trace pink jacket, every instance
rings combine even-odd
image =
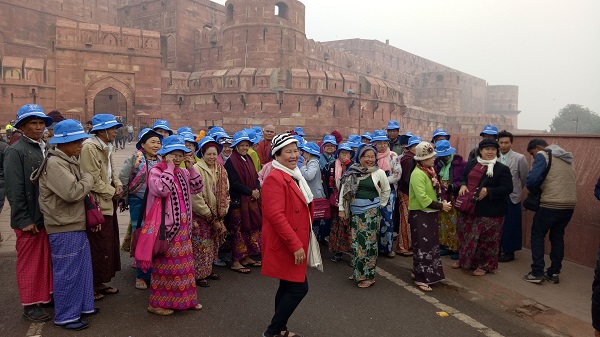
[[[148,187],[149,189],[146,212],[147,215],[156,198],[166,198],[165,217],[165,224],[168,231],[176,224],[180,226],[182,217],[181,211],[181,207],[173,207],[173,204],[185,205],[188,223],[191,223],[192,215],[191,195],[196,194],[201,192],[203,187],[202,178],[193,167],[187,169],[175,168],[174,164],[161,162],[153,167],[149,173]],[[178,179],[180,183],[184,200],[179,200],[175,179]]]

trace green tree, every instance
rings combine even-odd
[[[591,134],[600,134],[600,116],[595,112],[587,108],[577,104],[569,104],[562,108],[559,112],[553,119],[550,125],[550,133],[563,133],[570,134],[568,133]]]

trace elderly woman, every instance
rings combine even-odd
[[[370,144],[363,144],[358,147],[355,164],[351,165],[342,176],[339,203],[339,218],[351,218],[350,223],[352,243],[354,272],[350,279],[354,280],[359,288],[368,288],[374,284],[375,271],[378,253],[377,248],[377,233],[381,218],[380,208],[385,207],[389,200],[391,189],[385,172],[376,166],[377,158],[377,149]]]
[[[141,246],[142,237],[136,249],[135,255],[139,268],[146,269],[152,266],[149,304],[147,308],[148,312],[163,316],[170,315],[176,310],[184,310],[188,309],[199,310],[203,307],[198,303],[194,273],[194,258],[190,234],[190,224],[192,220],[192,212],[191,195],[202,192],[202,179],[193,167],[194,163],[193,158],[184,154],[192,152],[185,145],[184,138],[180,136],[169,136],[163,140],[163,146],[158,153],[164,159],[152,168],[149,173],[147,206],[145,214],[144,227],[148,229],[147,233],[157,233],[162,221],[151,217],[157,213],[154,207],[164,207],[164,214],[165,238],[168,243],[168,249],[164,255],[152,256],[152,246],[148,247]],[[184,160],[186,168],[179,167]]]
[[[409,207],[410,213],[409,218],[413,241],[413,276],[415,284],[423,291],[427,292],[432,291],[430,285],[445,279],[439,252],[438,231],[438,210],[447,211],[451,209],[451,204],[441,198],[441,186],[438,180],[437,175],[433,167],[436,154],[433,145],[427,142],[422,142],[416,146],[414,159],[417,163],[416,167],[411,174],[409,190]]]
[[[442,189],[442,198],[452,204],[454,203],[457,196],[460,185],[460,178],[465,169],[467,164],[463,159],[463,157],[455,153],[456,150],[450,144],[449,140],[439,140],[435,147],[437,156],[434,167],[439,177],[439,181]],[[440,256],[451,255],[452,260],[458,260],[458,239],[456,231],[458,218],[458,210],[453,207],[447,212],[439,212],[439,240],[441,249]]]
[[[394,224],[394,214],[397,213],[395,208],[396,200],[397,183],[400,179],[402,173],[401,158],[394,152],[389,149],[389,138],[384,130],[375,130],[372,139],[372,143],[378,151],[377,158],[377,166],[386,173],[391,189],[390,197],[388,203],[381,211],[382,216],[379,233],[379,241],[378,246],[379,252],[393,259],[396,254],[394,250],[393,240]]]
[[[89,138],[80,122],[73,120],[65,120],[55,124],[55,133],[49,144],[56,144],[56,149],[49,150],[45,163],[36,173],[35,179],[39,179],[40,197],[39,195],[40,208],[44,216],[44,224],[48,234],[51,248],[54,292],[55,324],[69,330],[79,330],[87,328],[89,324],[80,316],[97,313],[94,307],[94,290],[90,247],[86,234],[86,216],[84,199],[94,186],[94,178],[88,173],[83,173],[77,160],[82,148],[84,139]]]
[[[229,231],[231,235],[232,251],[232,264],[230,268],[237,272],[246,274],[251,272],[247,266],[260,267],[262,262],[253,260],[250,256],[261,254],[260,241],[262,221],[262,216],[260,206],[260,185],[255,167],[252,158],[247,154],[252,142],[245,132],[241,131],[234,134],[234,140],[231,146],[234,150],[225,165],[229,179],[231,201],[228,219]]]
[[[92,195],[98,202],[105,220],[104,224],[92,229],[88,228],[87,233],[91,249],[95,295],[95,299],[99,299],[106,295],[117,294],[119,290],[106,285],[115,276],[116,272],[121,270],[121,263],[119,249],[119,232],[116,211],[117,201],[123,194],[123,186],[117,174],[113,157],[115,149],[112,142],[116,139],[117,129],[123,126],[121,123],[117,122],[114,116],[109,114],[97,114],[92,118],[93,127],[90,132],[95,135],[84,142],[80,157],[81,170],[94,176],[94,185],[92,189]]]
[[[202,193],[197,194],[192,197],[193,218],[192,235],[192,241],[195,264],[194,263],[196,284],[205,287],[209,286],[207,279],[220,280],[219,274],[213,273],[212,266],[217,261],[219,248],[225,238],[226,230],[224,220],[229,208],[230,201],[228,176],[224,167],[216,161],[222,146],[206,135],[199,143],[201,158],[194,164],[194,168],[202,178],[203,184]]]
[[[319,159],[320,170],[324,170],[325,166],[336,159],[335,155],[337,148],[338,144],[334,135],[325,135],[323,139],[322,144],[323,152]]]
[[[135,153],[125,160],[119,175],[120,180],[127,188],[131,228],[132,232],[141,227],[140,212],[147,189],[147,185],[148,173],[153,166],[160,162],[158,152],[161,148],[162,135],[148,128],[144,128],[139,135]],[[142,290],[146,289],[151,277],[150,272],[143,272],[140,268],[136,268],[136,275],[135,288]]]
[[[398,205],[399,225],[396,247],[396,253],[405,256],[411,256],[412,242],[411,233],[408,216],[409,216],[409,211],[408,207],[409,203],[409,190],[411,173],[416,165],[414,158],[416,146],[423,140],[417,136],[411,136],[405,148],[405,152],[401,159],[401,165],[402,169],[401,178],[398,184],[398,195],[399,201]]]
[[[474,192],[473,198],[476,203],[473,214],[460,212],[457,231],[459,242],[459,261],[451,266],[456,269],[461,268],[468,270],[474,270],[471,275],[482,276],[489,272],[497,271],[501,235],[504,218],[508,211],[505,200],[513,190],[512,178],[509,167],[496,160],[499,156],[499,143],[494,139],[484,139],[479,143],[476,160],[469,161],[460,179],[460,185],[459,196],[463,196],[470,191]]]
[[[262,240],[264,249],[262,275],[279,279],[280,283],[275,299],[275,313],[269,325],[263,335],[268,337],[295,336],[299,335],[288,331],[287,323],[291,315],[308,292],[308,282],[306,277],[307,257],[312,214],[312,204],[313,196],[307,183],[297,166],[297,161],[300,156],[296,139],[288,133],[275,136],[272,142],[273,169],[265,181],[263,188],[263,207],[264,211]]]
[[[338,217],[338,203],[340,183],[341,178],[345,171],[353,163],[352,159],[355,153],[348,143],[341,143],[336,152],[336,160],[326,165],[323,171],[323,183],[325,187],[325,191],[328,196],[332,210],[332,225],[329,237],[328,246],[330,252],[335,253],[330,261],[337,262],[341,261],[343,252],[349,251],[351,246],[349,220],[348,218],[342,218]]]

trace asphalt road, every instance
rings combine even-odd
[[[546,336],[534,322],[522,319],[496,304],[478,299],[449,285],[436,285],[432,293],[424,294],[414,287],[410,279],[409,258],[380,259],[376,284],[368,289],[359,289],[347,278],[351,273],[351,269],[346,262],[334,263],[329,261],[324,246],[325,269],[323,273],[310,269],[308,275],[310,292],[289,321],[289,329],[309,336],[440,336]],[[51,321],[43,324],[32,324],[21,317],[21,311],[14,273],[15,256],[0,256],[0,336],[96,336],[119,337],[156,336],[261,337],[271,317],[278,281],[261,276],[259,268],[253,268],[250,275],[237,274],[226,268],[215,268],[223,280],[210,281],[210,288],[198,288],[199,298],[204,310],[177,312],[173,316],[162,317],[146,312],[148,292],[134,289],[134,269],[130,267],[131,259],[123,253],[121,270],[111,284],[121,289],[119,294],[108,296],[95,304],[102,310],[99,314],[88,318],[91,327],[79,332],[71,332],[54,326]],[[448,312],[448,318],[437,315],[441,311]]]

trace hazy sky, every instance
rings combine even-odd
[[[384,42],[387,38],[393,46],[486,80],[491,85],[519,85],[519,127],[525,129],[547,129],[553,117],[567,104],[580,104],[600,114],[600,9],[600,0],[551,1],[531,0],[351,0],[302,0],[306,7],[306,37],[319,41],[325,41],[354,38],[374,39]],[[225,0],[215,1],[224,4]]]

